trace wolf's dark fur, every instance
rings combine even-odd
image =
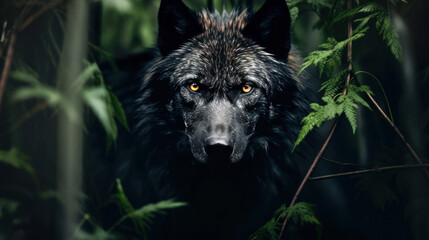
[[[153,239],[244,239],[269,219],[273,212],[295,189],[292,178],[296,170],[295,161],[289,154],[299,128],[299,123],[305,111],[306,102],[302,83],[297,76],[297,58],[290,43],[290,15],[284,0],[270,0],[257,12],[210,13],[206,11],[196,13],[190,10],[179,0],[162,0],[159,13],[159,35],[158,50],[119,61],[120,76],[110,81],[125,109],[132,133],[120,132],[116,149],[97,165],[96,175],[99,186],[107,186],[117,177],[121,178],[126,193],[136,207],[151,202],[172,198],[188,202],[189,206],[176,210],[155,224]],[[250,93],[243,93],[240,89],[247,84],[253,89]],[[189,89],[191,83],[198,83],[199,90],[194,92]]]

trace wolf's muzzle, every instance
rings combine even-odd
[[[216,165],[220,164],[224,164],[228,162],[233,151],[233,145],[229,138],[213,136],[206,139],[204,148],[209,158],[209,162]]]

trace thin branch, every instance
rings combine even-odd
[[[0,83],[0,111],[1,109],[1,105],[6,85],[7,79],[11,65],[12,59],[13,57],[14,47],[16,40],[16,34],[15,27],[12,31],[10,39],[6,57],[4,65],[1,76]]]
[[[348,69],[348,73],[344,90],[343,91],[343,95],[346,95],[347,93],[347,89],[349,85],[351,79],[352,69],[352,41],[349,41],[347,45],[347,57]],[[352,36],[352,22],[350,17],[348,20],[348,38],[349,40]],[[347,5],[347,9],[351,9],[352,7],[352,1],[350,0],[348,0]]]
[[[299,195],[303,189],[309,178],[311,174],[314,170],[321,157],[327,148],[327,147],[330,142],[334,132],[338,124],[339,120],[339,118],[338,117],[333,125],[331,130],[322,147],[318,153],[313,161],[313,162],[306,174],[300,185],[293,198],[289,206],[290,207],[292,207],[295,203]],[[288,218],[286,217],[283,222],[283,224],[278,239],[280,240],[281,238],[287,223]]]
[[[23,24],[19,24],[24,15],[31,9],[30,4],[27,4],[24,9],[21,13],[20,16],[13,26],[9,41],[9,43],[6,57],[0,80],[0,111],[1,109],[1,105],[6,85],[7,79],[11,65],[12,60],[13,56],[14,47],[16,40],[16,36],[17,30],[21,31],[27,27],[30,24],[44,13],[49,10],[53,9],[55,7],[59,4],[63,2],[63,0],[54,0],[46,5],[34,14],[29,17]]]
[[[314,177],[310,177],[310,181],[322,180],[327,179],[338,177],[348,176],[365,174],[369,173],[378,172],[389,170],[403,169],[416,168],[421,168],[426,170],[426,167],[429,167],[429,164],[409,164],[405,165],[399,165],[384,167],[369,169],[353,171],[340,173],[327,175],[320,176]]]
[[[297,190],[289,206],[292,207],[295,203],[299,195],[303,189],[309,178],[326,149],[330,142],[337,125],[339,121],[339,118],[337,118],[328,136],[319,152],[316,156],[314,160]],[[348,45],[347,53],[348,69],[348,73],[344,89],[342,93],[343,95],[347,95],[347,89],[349,85],[351,77],[352,71],[352,41],[349,41],[347,47]],[[278,239],[281,239],[289,217],[285,217]],[[348,38],[351,38],[352,34],[352,22],[350,17],[348,20]],[[352,8],[352,0],[347,0],[347,8],[350,9]]]
[[[408,143],[403,135],[396,126],[389,118],[377,103],[371,95],[367,92],[365,92],[367,96],[383,117],[389,124],[393,129],[397,135],[401,138],[402,142],[404,143],[408,150],[416,161],[417,162],[420,164],[424,164],[423,163],[420,158],[416,153],[409,143]],[[424,168],[422,169],[427,178],[429,179],[429,171],[426,169]]]
[[[343,166],[350,166],[359,167],[366,168],[368,167],[360,164],[352,163],[337,161],[333,160],[323,157],[321,157],[321,159],[326,161],[329,162],[337,164]]]
[[[19,31],[21,31],[24,29],[35,20],[41,16],[44,13],[54,8],[58,5],[64,1],[62,0],[54,0],[45,5],[44,6],[44,7],[39,10],[35,13],[29,17],[27,19],[19,28]]]

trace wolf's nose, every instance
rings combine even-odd
[[[206,140],[206,143],[205,150],[207,154],[211,159],[222,160],[228,160],[231,155],[233,151],[233,149],[232,145],[228,139],[224,138],[217,138],[211,137]]]

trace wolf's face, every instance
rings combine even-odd
[[[244,155],[249,142],[258,129],[269,124],[273,116],[271,109],[274,107],[278,93],[282,92],[289,84],[287,79],[280,79],[290,73],[280,72],[286,69],[290,45],[289,31],[290,27],[290,19],[289,12],[284,0],[270,0],[256,13],[245,12],[239,15],[235,12],[229,14],[209,13],[204,11],[199,15],[187,8],[180,0],[162,0],[159,14],[159,48],[163,57],[153,70],[161,86],[162,79],[169,93],[166,108],[183,129],[188,138],[192,154],[198,161],[221,165],[238,162]]]
[[[257,123],[264,120],[269,111],[269,100],[267,91],[269,87],[266,77],[261,74],[268,70],[255,51],[258,47],[242,37],[229,34],[220,39],[212,40],[203,35],[198,37],[184,49],[182,58],[178,62],[170,82],[173,86],[172,110],[178,114],[177,121],[183,121],[186,133],[189,137],[191,149],[195,158],[200,161],[213,161],[213,163],[220,164],[228,162],[236,162],[242,158],[249,138],[255,130]]]

